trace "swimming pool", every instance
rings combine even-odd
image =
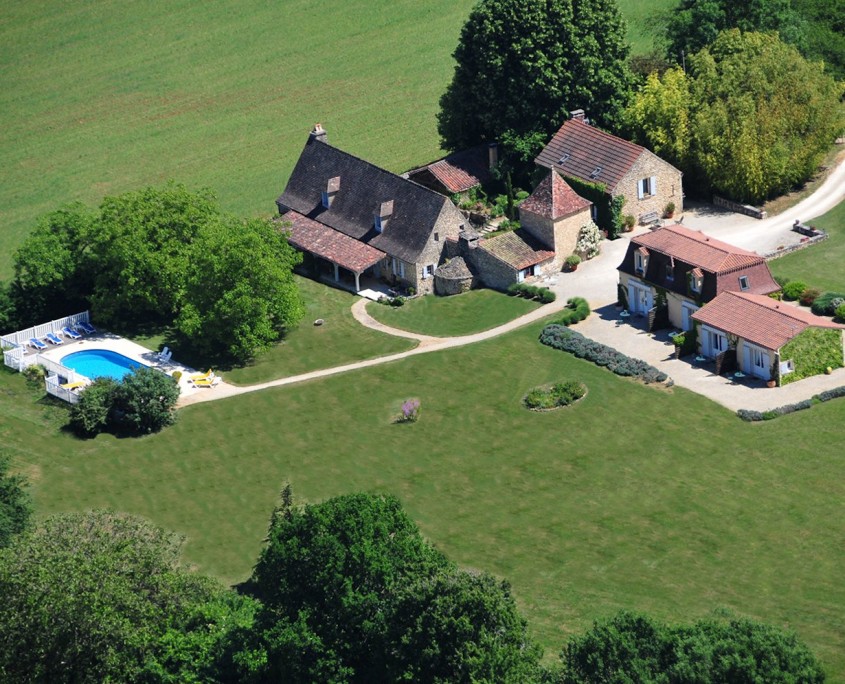
[[[119,381],[134,368],[146,365],[112,351],[99,349],[71,353],[61,358],[61,364],[89,378],[93,378],[106,376]]]

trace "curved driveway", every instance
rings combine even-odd
[[[807,398],[824,389],[845,385],[845,369],[840,369],[829,376],[816,376],[776,389],[736,383],[682,360],[673,360],[671,344],[621,323],[615,312],[617,274],[616,269],[627,249],[628,239],[603,242],[601,256],[582,264],[575,273],[563,273],[544,284],[557,292],[558,299],[510,322],[483,332],[457,337],[439,338],[391,328],[373,319],[366,311],[367,300],[361,299],[352,306],[352,313],[361,324],[385,333],[418,340],[420,345],[407,351],[247,386],[236,386],[221,382],[217,387],[181,397],[180,406],[214,400],[339,374],[403,359],[415,355],[468,345],[498,336],[543,318],[564,308],[567,297],[578,295],[587,299],[595,313],[578,325],[578,330],[587,336],[651,363],[671,376],[676,384],[706,396],[730,409],[747,408],[764,410]],[[805,222],[828,211],[845,199],[845,154],[820,187],[810,196],[780,215],[760,220],[719,210],[709,206],[685,212],[683,219],[685,225],[741,247],[764,253],[773,251],[781,244],[794,244],[799,238],[790,229],[796,219]]]

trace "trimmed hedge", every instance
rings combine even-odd
[[[560,324],[553,323],[545,327],[540,335],[540,342],[551,347],[574,354],[577,358],[582,358],[609,369],[615,374],[626,377],[634,377],[646,383],[662,383],[668,381],[669,376],[641,360],[629,357],[612,348],[589,339],[578,333]]]
[[[798,300],[807,288],[807,285],[801,281],[791,281],[783,286],[783,297],[788,301],[793,301]]]
[[[556,300],[556,293],[545,287],[538,287],[523,283],[513,283],[507,289],[507,293],[512,296],[519,296],[527,299],[539,301],[544,304],[551,303]]]
[[[591,312],[588,302],[583,297],[572,297],[567,302],[566,308],[562,311],[561,316],[556,319],[553,323],[565,326],[570,326],[587,318]]]
[[[789,404],[767,411],[763,412],[752,410],[741,409],[737,411],[738,417],[747,422],[755,422],[771,420],[780,416],[811,408],[815,404],[829,401],[833,399],[845,397],[845,386],[839,387],[824,391],[814,396],[810,399],[801,401],[793,404]]]

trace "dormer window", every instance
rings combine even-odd
[[[741,276],[740,275],[739,280],[740,289],[744,291],[749,289],[750,287],[749,280],[748,276]]]
[[[647,249],[641,246],[635,253],[634,257],[635,265],[635,273],[642,276],[647,272],[649,253]]]
[[[374,227],[377,233],[382,233],[393,213],[393,201],[389,200],[381,203],[374,216]]]
[[[329,209],[335,196],[339,190],[340,186],[340,176],[331,178],[327,181],[326,190],[321,193],[321,203],[324,208]]]
[[[700,293],[701,291],[703,279],[703,272],[698,268],[696,268],[691,271],[689,277],[691,282],[689,282],[691,291],[696,293]]]

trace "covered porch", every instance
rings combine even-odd
[[[297,249],[311,255],[315,260],[315,265],[321,272],[328,266],[328,275],[341,287],[347,279],[353,280],[355,293],[361,291],[361,275],[380,262],[387,256],[384,252],[291,210],[283,218],[290,222],[288,242]]]

